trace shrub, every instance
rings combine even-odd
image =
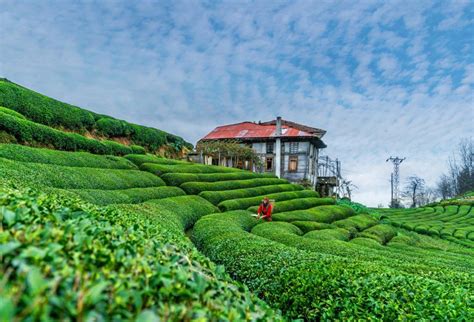
[[[106,146],[108,154],[117,155],[126,155],[132,153],[132,149],[129,146],[123,145],[114,141],[106,140],[100,142]]]
[[[255,178],[257,179],[238,180],[234,180],[214,182],[188,182],[181,185],[180,186],[186,193],[191,194],[198,194],[204,191],[220,191],[240,189],[249,188],[253,188],[255,187],[282,184],[286,184],[289,182],[285,179],[271,178]]]
[[[24,119],[26,118],[21,114],[11,109],[10,109],[0,106],[0,112],[6,114],[19,118]]]
[[[20,119],[16,117],[0,112],[0,130],[3,130],[12,135],[21,143],[37,143],[54,147],[55,149],[69,151],[85,151],[97,154],[107,154],[111,151],[105,144],[97,140],[87,138],[81,135],[74,133],[68,133],[54,129],[44,125],[35,123],[28,120]]]
[[[333,239],[336,240],[347,241],[351,238],[351,234],[348,230],[340,228],[337,228],[333,229],[316,230],[308,232],[303,236],[306,238],[324,240],[329,240]]]
[[[19,178],[24,184],[33,187],[45,187],[69,189],[105,189],[109,190],[133,188],[162,186],[166,184],[160,178],[148,173],[136,170],[111,169],[107,169],[71,167],[37,163],[21,162],[0,158],[0,173],[7,178]]]
[[[236,211],[202,217],[194,226],[192,237],[199,249],[212,260],[225,266],[227,271],[235,278],[243,282],[260,296],[285,312],[288,318],[310,320],[338,320],[357,319],[394,320],[402,315],[417,319],[429,316],[434,319],[445,319],[448,315],[452,319],[469,316],[469,288],[447,282],[443,283],[386,267],[378,262],[373,264],[369,261],[343,258],[295,249],[256,235],[248,233],[258,222],[243,211]],[[297,239],[307,245],[319,241],[293,235]],[[333,241],[338,243],[351,244],[339,241]]]
[[[388,243],[391,239],[397,235],[397,232],[395,228],[389,225],[383,224],[379,224],[371,227],[365,230],[360,233],[360,236],[376,240],[377,241],[381,244],[384,245]]]
[[[142,154],[142,155],[146,154],[146,151],[144,147],[137,145],[130,145],[130,147],[132,151],[133,154]]]
[[[127,135],[125,132],[125,123],[126,122],[115,119],[104,117],[105,118],[101,118],[97,121],[95,125],[97,130],[102,134],[109,137],[126,137]]]
[[[252,206],[257,205],[261,203],[263,198],[267,197],[271,200],[278,201],[282,201],[300,198],[313,197],[319,197],[318,193],[312,190],[299,190],[301,191],[288,192],[284,192],[265,195],[258,196],[254,197],[229,200],[224,201],[218,204],[219,209],[222,211],[240,210],[244,210]]]
[[[3,227],[8,227],[2,234],[0,271],[9,273],[3,275],[0,296],[2,300],[2,321],[25,320],[67,321],[80,319],[101,321],[110,320],[144,321],[171,320],[246,320],[250,316],[264,320],[282,320],[279,316],[263,302],[251,295],[246,287],[231,281],[229,277],[196,250],[184,235],[181,220],[176,216],[181,210],[178,203],[174,212],[166,211],[151,204],[118,206],[105,208],[95,207],[82,202],[59,198],[54,195],[36,195],[30,192],[2,190],[0,194],[1,222]]]
[[[309,198],[301,198],[290,200],[283,201],[275,203],[273,209],[273,213],[278,213],[310,208],[323,205],[331,205],[335,203],[335,200],[332,198],[317,198],[311,197]],[[258,206],[254,206],[247,209],[247,210],[255,213],[258,209]]]
[[[290,223],[297,227],[304,233],[305,233],[316,230],[331,229],[336,227],[334,225],[316,222],[308,221],[293,221]]]
[[[314,221],[324,223],[331,223],[337,220],[349,217],[354,215],[355,211],[350,207],[343,205],[330,205],[326,206],[320,206],[304,210],[300,210],[277,213],[272,216],[273,220],[280,221],[285,221],[289,222],[296,221]]]
[[[55,150],[39,148],[33,148],[25,146],[12,144],[0,144],[0,157],[17,161],[28,162],[52,164],[76,167],[107,168],[122,169],[138,169],[135,165],[126,159],[124,158],[109,155],[109,156],[96,155],[85,152],[67,152]]]
[[[232,172],[230,173],[178,173],[165,173],[160,177],[169,185],[178,186],[184,183],[189,182],[211,182],[231,180],[251,179],[258,178],[275,178],[275,175],[246,172]]]
[[[143,171],[147,171],[159,176],[166,173],[211,173],[234,172],[238,172],[243,171],[238,169],[216,166],[210,166],[199,164],[193,164],[189,163],[185,164],[170,164],[144,163],[139,166]]]
[[[333,224],[341,228],[349,229],[354,228],[360,231],[364,230],[368,228],[377,224],[379,222],[373,216],[365,214],[362,214],[354,216],[344,219],[333,222]]]
[[[134,163],[138,166],[139,166],[145,163],[167,164],[171,165],[174,164],[190,164],[192,163],[185,162],[178,160],[162,158],[162,157],[150,154],[142,155],[130,154],[125,156],[125,159],[126,158]]]
[[[88,189],[75,189],[67,190],[76,194],[85,201],[99,205],[120,204],[132,204],[141,203],[148,200],[155,199],[160,199],[185,195],[184,191],[177,187],[172,187],[162,186],[160,187],[134,188],[119,190],[110,190]]]
[[[272,193],[281,192],[303,190],[303,186],[292,184],[285,184],[281,185],[276,185],[262,186],[254,188],[242,189],[238,189],[226,191],[205,191],[198,194],[215,205],[217,205],[221,202],[226,200],[243,198],[259,196]]]

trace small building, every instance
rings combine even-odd
[[[262,161],[257,164],[251,164],[247,160],[246,164],[233,164],[224,158],[216,160],[209,156],[201,156],[201,163],[243,168],[258,172],[266,172],[273,173],[278,177],[287,179],[291,182],[307,181],[312,187],[316,187],[318,174],[318,161],[320,149],[327,147],[321,139],[327,131],[278,118],[268,122],[245,122],[217,127],[197,143],[216,140],[233,140],[252,147]]]

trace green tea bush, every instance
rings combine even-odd
[[[153,152],[165,144],[179,151],[184,147],[192,148],[192,145],[186,142],[180,137],[165,132],[161,130],[129,123],[125,121],[114,119],[104,115],[100,115],[63,102],[58,101],[35,92],[6,80],[0,80],[0,105],[18,112],[34,122],[57,128],[62,128],[78,132],[91,131],[96,131],[110,138],[115,137],[124,137],[129,139],[135,144],[146,147]]]
[[[350,207],[343,205],[329,205],[325,206],[320,206],[304,210],[300,210],[277,213],[272,216],[273,220],[280,221],[285,221],[289,222],[296,221],[314,221],[324,223],[331,223],[337,220],[347,218],[354,215],[355,211]]]
[[[134,188],[119,190],[80,189],[71,189],[68,191],[75,193],[83,200],[98,205],[121,204],[132,204],[141,203],[153,199],[160,199],[185,195],[185,193],[182,189],[175,187],[162,186],[160,187]]]
[[[19,178],[27,187],[44,187],[68,189],[105,189],[109,190],[133,188],[148,187],[156,187],[166,185],[161,179],[149,173],[136,170],[110,169],[104,169],[80,167],[71,167],[55,165],[36,163],[13,161],[6,159],[0,158],[0,173],[7,178]]]
[[[387,244],[389,241],[397,235],[397,230],[393,227],[389,225],[383,224],[377,224],[365,230],[360,233],[360,236],[376,240],[378,242],[383,245]]]
[[[0,290],[1,307],[0,312],[2,321],[28,320],[63,321],[81,320],[88,321],[126,320],[135,321],[182,320],[186,321],[203,320],[283,320],[280,316],[263,302],[250,294],[246,287],[232,282],[226,274],[198,252],[184,235],[181,219],[175,215],[182,209],[176,207],[174,212],[163,210],[151,204],[118,206],[106,208],[95,207],[72,199],[62,199],[57,196],[7,190],[1,190],[0,195],[0,221],[5,229],[2,234],[0,271],[8,273],[3,275]]]
[[[365,214],[362,214],[354,216],[344,219],[333,222],[333,224],[337,226],[338,227],[348,229],[354,228],[358,230],[358,231],[362,231],[377,224],[378,223],[377,219],[370,215]]]
[[[14,136],[21,143],[35,143],[54,147],[55,149],[69,151],[85,151],[97,154],[110,154],[112,153],[120,155],[123,151],[116,149],[112,151],[110,147],[100,141],[93,139],[89,139],[76,133],[68,133],[48,127],[44,125],[35,123],[28,120],[22,119],[0,112],[0,129]]]
[[[126,159],[120,157],[109,155],[105,156],[101,155],[96,155],[85,152],[68,152],[48,149],[27,147],[27,146],[11,144],[0,144],[0,157],[18,161],[52,164],[76,167],[106,168],[117,169],[138,169],[135,165]]]
[[[224,191],[205,191],[198,194],[215,205],[217,205],[221,202],[226,200],[244,198],[259,196],[267,194],[275,193],[279,192],[294,191],[303,190],[303,187],[301,185],[291,184],[284,184],[280,185],[276,185],[262,186],[254,188],[243,189],[239,189]]]
[[[144,147],[137,145],[130,145],[130,149],[132,150],[132,154],[137,154],[142,155],[146,154],[146,151]]]
[[[307,198],[301,198],[290,200],[283,201],[275,203],[273,209],[273,213],[278,213],[291,211],[311,208],[323,205],[331,205],[335,204],[335,200],[332,198],[318,198],[311,197]],[[249,207],[247,210],[255,213],[258,209],[258,204],[257,206]]]
[[[11,109],[10,109],[0,106],[0,112],[6,114],[22,119],[25,119],[25,117],[21,114]]]
[[[187,164],[166,164],[148,163],[144,163],[139,166],[143,171],[147,171],[159,176],[160,176],[166,173],[221,173],[238,172],[243,171],[239,169],[217,166],[211,166],[199,164],[185,163]]]
[[[319,230],[336,228],[334,225],[316,222],[310,221],[292,221],[291,224],[292,224],[300,229],[303,233],[307,233],[311,231]]]
[[[143,163],[147,163],[168,164],[180,164],[185,163],[179,160],[167,159],[154,155],[150,154],[143,155],[139,154],[129,154],[124,156],[126,158],[138,166],[142,165]]]
[[[125,155],[129,154],[133,152],[131,148],[131,147],[118,143],[117,142],[108,140],[103,140],[105,141],[101,141],[106,147],[108,150],[108,154],[119,155]]]
[[[248,172],[232,172],[230,173],[166,173],[161,176],[161,177],[168,185],[179,186],[184,183],[189,182],[212,182],[232,180],[238,180],[260,178],[275,178],[275,176],[270,174],[264,174]]]
[[[348,241],[352,237],[350,232],[348,230],[340,228],[334,228],[336,229],[331,229],[317,230],[311,231],[305,234],[304,237],[307,238],[323,240],[328,240],[333,239],[337,240]]]
[[[309,320],[344,320],[355,319],[394,320],[402,316],[416,320],[429,316],[433,319],[465,319],[469,320],[473,317],[469,295],[472,289],[451,283],[444,283],[392,269],[377,263],[322,254],[295,249],[248,232],[256,225],[257,221],[244,211],[235,211],[202,217],[194,226],[192,238],[200,250],[212,260],[225,266],[227,271],[236,279],[243,282],[258,295],[282,310],[289,318]],[[292,235],[307,245],[319,241]],[[351,244],[346,242],[334,241],[338,243]],[[261,229],[270,226],[263,224]]]
[[[259,205],[264,197],[267,197],[272,200],[277,201],[282,201],[300,198],[306,198],[311,197],[315,198],[320,197],[318,193],[312,190],[299,190],[301,191],[284,192],[265,195],[247,198],[235,199],[227,200],[222,202],[217,205],[221,211],[244,210],[252,206]]]
[[[276,185],[281,184],[286,184],[289,182],[285,179],[271,178],[255,178],[257,179],[235,180],[224,181],[214,182],[188,182],[181,185],[180,186],[186,193],[191,194],[198,194],[204,191],[222,191],[239,189],[259,187],[260,186]]]

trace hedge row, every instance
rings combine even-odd
[[[4,177],[15,179],[30,187],[44,187],[68,189],[105,189],[109,190],[133,188],[146,187],[156,187],[166,185],[160,178],[148,173],[136,170],[110,169],[87,168],[71,167],[36,163],[13,161],[6,159],[0,158],[0,172]]]
[[[292,224],[300,229],[303,233],[307,233],[311,231],[336,228],[335,227],[334,225],[316,222],[308,221],[294,221],[290,223]]]
[[[145,202],[145,201],[155,199],[160,199],[185,195],[185,193],[182,189],[175,187],[162,186],[160,187],[134,188],[119,190],[82,189],[72,189],[68,191],[76,194],[85,201],[98,205],[121,204],[133,204]]]
[[[329,205],[325,206],[320,206],[304,210],[298,210],[278,213],[273,216],[273,220],[280,221],[285,221],[289,222],[296,221],[314,221],[324,223],[331,223],[337,220],[347,218],[354,215],[355,211],[350,207],[342,205]]]
[[[247,172],[234,172],[230,173],[197,173],[199,174],[191,173],[164,173],[161,177],[168,185],[179,186],[184,183],[189,182],[211,182],[231,180],[238,180],[260,178],[275,178],[275,176],[270,174]]]
[[[303,190],[299,191],[289,192],[284,192],[265,195],[247,198],[236,199],[228,200],[222,202],[217,205],[221,211],[244,210],[252,206],[259,205],[264,197],[267,197],[271,200],[278,201],[282,201],[300,198],[313,197],[317,198],[319,195],[318,193],[312,190]]]
[[[238,189],[226,191],[205,191],[198,194],[215,205],[217,205],[221,202],[226,200],[244,198],[259,196],[272,193],[282,192],[303,190],[303,187],[301,185],[291,184],[283,184],[277,185],[262,186],[254,188],[242,189]]]
[[[139,166],[144,163],[149,163],[166,164],[170,165],[175,164],[190,164],[188,163],[183,161],[163,158],[155,155],[149,154],[143,155],[145,154],[129,154],[124,156],[126,158],[138,166]]]
[[[324,205],[331,205],[335,204],[335,200],[332,198],[320,198],[310,197],[308,198],[301,198],[290,200],[283,201],[275,203],[273,207],[273,213],[279,213],[311,208]],[[247,210],[255,213],[258,209],[258,205],[254,206],[248,208]]]
[[[373,226],[365,230],[360,233],[360,236],[376,240],[378,242],[383,245],[387,244],[389,241],[397,235],[397,230],[393,227],[389,225],[383,224],[379,224],[374,226]]]
[[[11,109],[10,109],[0,106],[0,112],[6,114],[19,118],[24,119],[26,118],[21,114]]]
[[[173,165],[150,163],[144,163],[139,166],[143,171],[147,171],[159,176],[160,176],[166,173],[219,173],[240,172],[243,171],[239,169],[217,166],[211,166],[199,164],[186,163],[186,164]]]
[[[282,184],[286,184],[289,182],[285,179],[273,178],[255,178],[257,179],[238,180],[234,180],[214,182],[188,182],[179,186],[189,194],[198,194],[204,191],[222,191],[239,189],[252,188],[262,186],[275,185]]]
[[[140,152],[138,148],[133,148],[114,142],[104,142],[93,139],[90,139],[75,133],[68,133],[40,124],[16,117],[0,112],[0,129],[12,135],[21,143],[33,143],[51,146],[58,150],[73,151],[85,151],[97,154],[106,154],[121,155]]]
[[[341,228],[350,229],[355,229],[359,231],[362,231],[377,224],[378,220],[372,216],[370,215],[365,214],[362,214],[354,216],[344,219],[333,222],[333,224]]]
[[[85,203],[59,198],[54,195],[37,195],[27,192],[0,190],[1,225],[6,228],[2,233],[0,270],[8,273],[3,275],[0,291],[2,321],[73,321],[77,320],[92,321],[144,321],[245,320],[251,318],[262,320],[283,320],[280,316],[253,295],[243,286],[230,281],[229,277],[196,250],[183,233],[183,224],[177,214],[183,210],[178,206],[173,213],[151,204],[128,205],[105,208],[93,207]]]
[[[113,169],[138,169],[135,165],[126,159],[120,157],[108,155],[107,156],[97,155],[85,152],[69,152],[40,148],[34,148],[21,145],[11,144],[0,144],[0,157],[17,161],[28,162],[52,164],[76,167],[108,168]]]
[[[128,138],[135,144],[145,146],[151,150],[155,150],[166,144],[178,151],[185,147],[192,148],[192,145],[186,142],[180,137],[167,133],[161,130],[129,123],[128,122],[97,114],[66,103],[55,100],[25,88],[6,80],[0,80],[0,105],[16,111],[35,122],[54,127],[67,129],[81,132],[86,131],[97,131],[101,134],[110,138],[115,137],[124,137]]]
[[[317,230],[311,231],[304,235],[305,238],[315,239],[322,240],[335,240],[348,241],[353,237],[349,231],[345,229],[339,228],[333,228],[335,229],[331,229]]]
[[[443,283],[391,269],[376,263],[340,258],[335,256],[303,251],[248,233],[257,223],[246,211],[236,211],[202,217],[194,226],[192,238],[200,250],[212,260],[225,266],[226,270],[236,279],[243,282],[258,295],[282,310],[290,318],[309,320],[347,320],[351,319],[378,320],[395,320],[403,316],[414,320],[429,317],[433,319],[465,319],[469,320],[473,317],[469,297],[470,289],[451,283]],[[309,240],[295,235],[300,240]]]

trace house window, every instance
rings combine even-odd
[[[289,147],[289,153],[293,154],[298,153],[299,147],[299,143],[297,142],[290,142]]]
[[[269,154],[273,154],[274,152],[274,143],[272,142],[267,142],[266,145],[266,153]]]
[[[266,159],[266,171],[272,171],[273,169],[273,158],[269,157],[267,158]]]
[[[289,169],[288,167],[289,172],[297,172],[298,168],[298,156],[290,156],[289,159]]]

